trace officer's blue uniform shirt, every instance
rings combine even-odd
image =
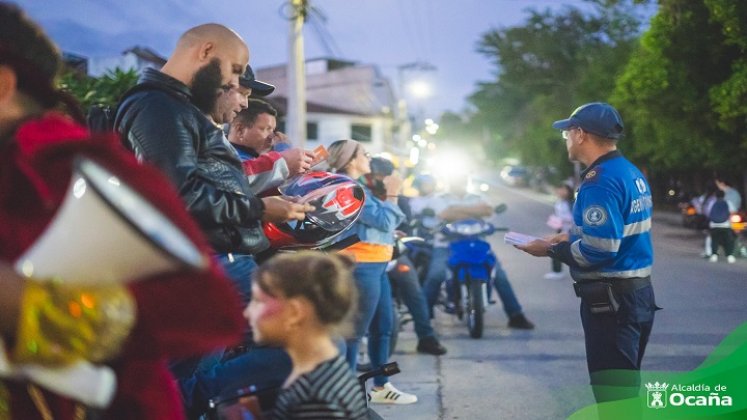
[[[564,254],[561,259],[570,264],[572,277],[576,280],[584,280],[606,278],[628,278],[650,276],[653,262],[653,250],[651,236],[652,199],[650,188],[643,174],[616,150],[601,157],[584,172],[573,211],[574,225],[569,234],[569,247],[566,242],[564,249],[555,250],[559,254]]]

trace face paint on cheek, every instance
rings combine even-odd
[[[283,307],[282,302],[278,299],[266,296],[263,302],[262,306],[255,315],[257,322],[276,315],[282,311]]]

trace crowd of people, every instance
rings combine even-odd
[[[371,173],[370,156],[363,145],[350,139],[331,144],[326,161],[329,170],[359,181],[366,198],[357,221],[340,239],[356,234],[358,240],[334,257],[317,251],[270,257],[262,223],[301,223],[316,207],[271,193],[286,180],[308,171],[317,161],[315,154],[294,146],[276,129],[278,111],[259,98],[272,93],[275,87],[254,78],[245,41],[230,28],[210,23],[186,30],[162,69],[145,69],[136,86],[120,98],[113,121],[113,132],[89,131],[76,101],[55,86],[62,59],[57,48],[18,6],[0,2],[0,122],[3,200],[2,259],[2,349],[8,365],[40,364],[53,373],[81,360],[112,368],[116,378],[111,397],[94,406],[73,387],[64,392],[66,381],[51,390],[6,367],[0,370],[0,418],[76,419],[91,415],[107,418],[197,418],[205,413],[210,399],[246,386],[280,389],[272,418],[366,418],[365,400],[353,376],[361,338],[368,336],[368,354],[375,369],[388,361],[393,327],[391,285],[385,269],[392,258],[396,229],[408,219],[400,205],[402,179],[395,173]],[[183,269],[119,283],[83,284],[72,279],[56,282],[19,275],[11,265],[39,236],[63,202],[76,159],[84,156],[96,160],[152,204],[192,240],[209,265],[199,270]],[[426,282],[426,294],[415,277],[398,280],[416,324],[419,353],[441,355],[448,351],[438,340],[432,325],[433,293],[441,283]],[[375,377],[368,398],[371,403],[408,404],[418,401],[415,395],[400,391],[384,375]],[[511,296],[506,308],[510,326],[531,329],[504,275],[495,284]],[[435,261],[429,272],[446,271],[444,259]],[[450,203],[441,203],[439,212],[457,212]],[[249,323],[240,321],[242,310]]]
[[[199,25],[184,32],[162,69],[147,69],[118,104],[111,133],[91,133],[74,101],[54,85],[62,60],[57,48],[19,7],[0,1],[0,216],[0,278],[3,288],[0,301],[0,418],[39,419],[172,419],[204,416],[212,399],[248,386],[279,391],[273,407],[257,408],[271,418],[368,418],[366,402],[354,375],[364,335],[372,368],[380,368],[392,357],[390,343],[394,329],[392,283],[396,285],[414,321],[418,353],[440,356],[447,353],[431,322],[447,275],[447,239],[434,229],[432,254],[422,283],[413,275],[390,279],[386,269],[393,256],[395,239],[413,217],[431,228],[460,219],[490,217],[495,209],[479,196],[466,192],[467,180],[452,176],[446,193],[437,193],[435,179],[424,175],[417,178],[418,196],[408,200],[402,196],[403,179],[386,159],[373,160],[363,144],[346,138],[330,144],[326,158],[327,170],[352,181],[366,195],[356,221],[335,239],[352,243],[336,254],[308,251],[274,255],[264,228],[267,224],[304,224],[326,204],[297,201],[274,193],[285,182],[316,167],[320,158],[276,132],[278,112],[260,97],[271,94],[275,87],[257,80],[250,66],[248,45],[234,30],[218,24]],[[638,371],[656,310],[651,282],[650,192],[643,176],[615,150],[622,133],[622,120],[610,105],[594,103],[580,108],[569,119],[555,122],[567,141],[569,156],[588,165],[577,200],[568,185],[559,189],[554,219],[547,222],[559,235],[519,247],[532,255],[553,257],[553,277],[562,276],[561,262],[569,266],[579,288],[592,384],[607,385],[596,373],[611,368]],[[83,156],[96,161],[133,188],[177,226],[205,258],[206,266],[198,270],[186,268],[118,283],[82,284],[72,279],[49,281],[19,274],[11,264],[36,241],[62,205],[75,162]],[[117,379],[110,398],[86,395],[65,378],[53,391],[8,366],[39,365],[53,373],[81,361],[109,367]],[[492,279],[511,328],[533,330],[501,264],[496,263]],[[419,397],[396,388],[386,375],[375,376],[367,400],[373,404],[413,404]],[[628,215],[606,200],[608,191],[637,200],[639,210]],[[592,302],[599,279],[617,292],[621,302]],[[729,244],[713,216],[713,253],[721,245],[731,257]],[[614,314],[622,304],[625,320],[599,316],[600,304]],[[714,211],[733,204],[726,189],[712,206]],[[608,218],[626,227],[626,233],[608,230]],[[613,180],[617,172],[636,175],[634,179]],[[453,310],[448,299],[441,303],[447,313]]]

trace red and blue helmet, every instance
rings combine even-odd
[[[321,247],[333,243],[335,238],[348,229],[357,219],[363,207],[365,196],[363,189],[357,182],[344,175],[320,171],[313,171],[293,177],[278,188],[280,194],[286,198],[299,203],[309,203],[316,209],[306,213],[306,218],[302,221],[291,221],[280,223],[263,223],[264,232],[270,242],[272,248],[315,247]]]

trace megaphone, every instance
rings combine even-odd
[[[81,158],[76,160],[71,185],[59,210],[52,222],[36,242],[15,263],[16,271],[26,276],[39,279],[52,278],[79,283],[122,282],[134,280],[150,275],[184,268],[200,270],[207,267],[208,259],[186,235],[146,200],[112,173],[92,160]]]
[[[55,217],[36,242],[15,262],[14,267],[19,274],[41,280],[49,279],[80,284],[107,282],[126,282],[157,274],[183,269],[198,270],[207,268],[209,260],[189,238],[165,216],[138,193],[120,180],[117,176],[91,159],[78,158],[75,162],[70,186]],[[97,408],[106,407],[112,399],[116,386],[116,377],[110,368],[82,361],[60,368],[49,368],[36,365],[12,365],[6,355],[4,345],[0,338],[0,376],[27,379],[55,392]]]

